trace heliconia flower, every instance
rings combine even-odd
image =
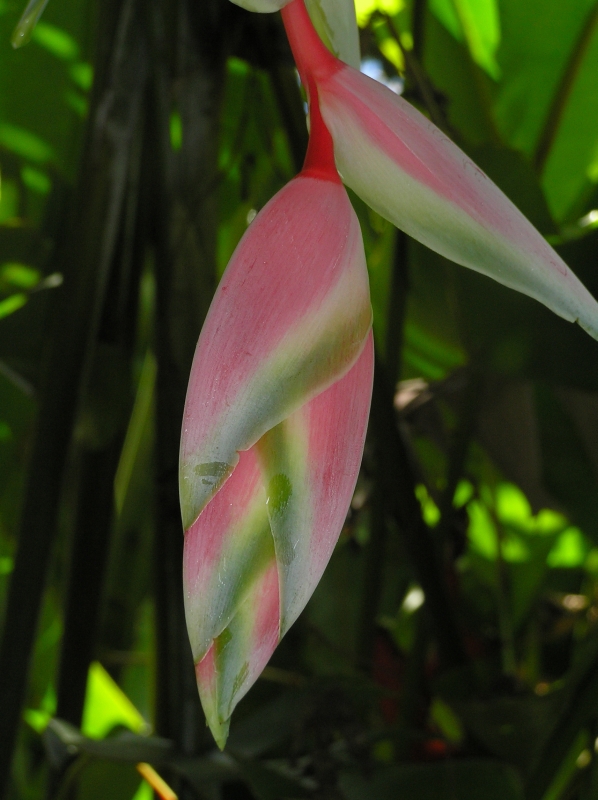
[[[315,105],[311,110],[312,128],[305,168],[265,206],[248,228],[222,278],[197,345],[187,393],[180,456],[180,492],[185,535],[184,566],[185,609],[200,695],[209,725],[220,747],[224,745],[232,709],[258,676],[279,641],[306,604],[328,562],[346,516],[359,469],[369,409],[373,371],[372,318],[366,265],[360,226],[334,166],[331,140]]]
[[[578,322],[593,338],[598,338],[598,304],[559,256],[499,188],[439,129],[411,105],[386,87],[339,61],[323,46],[309,18],[303,0],[293,0],[281,12],[300,74],[310,93],[316,92],[323,119],[333,138],[336,163],[344,182],[376,211],[413,237],[449,259],[492,277],[507,286],[535,298],[566,319]]]

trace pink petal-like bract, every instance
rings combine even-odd
[[[338,381],[292,414],[249,450],[242,453],[233,472],[186,533],[184,557],[184,593],[186,617],[200,695],[208,723],[219,745],[224,745],[232,710],[258,677],[281,638],[301,612],[315,588],[331,556],[347,513],[360,465],[370,405],[373,368],[373,342],[371,331],[356,364]]]
[[[308,602],[331,555],[343,525],[357,478],[365,439],[373,376],[373,344],[367,272],[359,224],[334,165],[332,143],[316,104],[312,103],[310,144],[303,171],[267,204],[250,226],[234,254],[215,295],[195,352],[185,407],[180,460],[180,488],[185,537],[183,577],[186,618],[203,709],[217,743],[223,748],[232,711],[260,674],[279,641]]]
[[[533,297],[567,320],[576,321],[594,337],[598,339],[598,304],[559,256],[499,188],[438,128],[411,105],[386,87],[339,61],[321,43],[305,9],[304,0],[294,0],[281,11],[300,73],[312,95],[315,87],[323,119],[333,138],[336,163],[343,180],[376,211],[415,238],[449,259],[492,277],[503,284]]]
[[[251,224],[233,256],[219,286],[200,337],[191,373],[184,416],[180,469],[182,510],[185,529],[192,523],[237,463],[238,451],[250,448],[263,434],[344,374],[358,357],[371,324],[368,280],[359,225],[342,184],[303,173],[278,192]]]

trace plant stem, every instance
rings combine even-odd
[[[190,756],[209,744],[208,734],[201,711],[184,615],[182,577],[183,538],[178,491],[178,462],[180,434],[187,383],[197,339],[214,292],[216,280],[216,235],[218,228],[218,186],[213,177],[218,174],[218,140],[221,94],[224,83],[224,27],[219,19],[224,5],[217,0],[178,0],[174,6],[155,0],[150,4],[153,25],[154,79],[150,124],[154,149],[148,153],[147,165],[153,165],[154,182],[151,194],[163,201],[150,209],[149,227],[156,253],[157,306],[156,311],[157,399],[156,437],[157,451],[156,501],[157,523],[154,559],[157,648],[157,675],[156,722],[158,733],[173,740],[181,752]],[[182,146],[174,153],[169,142],[169,118],[175,96],[183,127]],[[197,795],[173,773],[168,778],[182,800]],[[165,22],[171,15],[177,23],[172,27]],[[178,60],[173,64],[169,56],[175,50]]]
[[[339,68],[339,64],[321,42],[310,19],[303,0],[294,0],[282,10],[283,20],[291,48],[302,80],[306,88],[309,101],[310,131],[307,151],[302,171],[303,176],[309,176],[340,183],[340,178],[335,166],[333,140],[321,116],[316,83],[313,76],[327,74]]]
[[[281,14],[289,42],[302,82],[307,85],[307,78],[312,75],[317,79],[324,79],[343,67],[343,63],[334,57],[321,41],[312,23],[306,8],[304,0],[291,0],[291,2],[281,10]]]

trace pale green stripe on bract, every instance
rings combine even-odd
[[[474,220],[468,213],[405,172],[370,139],[364,126],[347,108],[343,100],[323,90],[320,94],[322,115],[333,137],[337,165],[344,182],[377,212],[414,238],[449,259],[495,279],[505,285],[536,299],[567,320],[576,321],[592,336],[598,339],[598,304],[572,272],[565,278],[555,269],[548,269],[543,259]]]
[[[208,723],[221,748],[227,737],[230,718],[235,707],[251,687],[266,663],[278,641],[278,637],[272,642],[260,642],[256,636],[256,623],[259,619],[260,591],[262,582],[267,569],[272,565],[274,554],[272,548],[272,561],[268,564],[264,564],[264,569],[254,575],[251,590],[237,607],[233,616],[226,627],[214,640],[214,649],[212,655],[215,669],[212,682],[208,685],[199,685],[201,703]],[[264,652],[260,653],[262,647]]]
[[[207,580],[205,575],[201,576],[199,564],[196,586],[185,587],[185,614],[194,661],[201,660],[214,640],[225,630],[250,591],[254,579],[275,556],[271,531],[266,506],[266,495],[262,489],[254,497],[251,504],[231,530],[225,532],[225,542],[218,561],[210,567],[210,574]]]
[[[211,437],[200,451],[187,458],[180,468],[180,492],[184,526],[187,530],[238,462],[238,451],[249,449],[261,436],[346,373],[355,362],[362,349],[371,325],[372,317],[363,249],[356,254],[360,263],[344,274],[319,308],[313,310],[285,335],[278,346],[257,371],[237,397],[232,408],[224,409]],[[221,479],[205,480],[206,469],[217,467]],[[358,228],[352,235],[361,235]]]
[[[222,723],[229,719],[236,705],[249,688],[248,682],[252,644],[254,621],[253,597],[249,596],[239,605],[234,616],[227,627],[215,641],[215,656],[218,678],[218,692],[217,713]]]
[[[277,558],[280,594],[281,636],[286,632],[296,617],[293,612],[298,606],[303,607],[306,586],[310,595],[312,588],[309,580],[311,539],[313,534],[314,509],[308,481],[309,475],[308,452],[309,444],[308,409],[304,406],[264,435],[259,441],[257,446],[267,498],[267,508]]]

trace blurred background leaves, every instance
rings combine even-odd
[[[377,355],[375,400],[361,476],[338,547],[315,595],[236,714],[226,752],[218,755],[203,723],[183,621],[180,571],[182,544],[175,479],[180,421],[190,359],[213,289],[242,233],[262,206],[300,168],[307,139],[301,93],[277,15],[250,15],[226,1],[55,0],[25,32],[31,43],[15,50],[9,44],[23,8],[14,0],[1,0],[0,25],[0,796],[11,800],[53,798],[149,800],[153,790],[134,767],[149,762],[182,798],[279,800],[300,797],[383,800],[387,797],[530,800],[591,800],[598,795],[598,354],[595,341],[535,303],[433,254],[397,231],[352,196],[364,233],[371,282]],[[590,0],[357,0],[364,70],[401,92],[454,138],[539,228],[596,296],[598,286],[598,3]]]

